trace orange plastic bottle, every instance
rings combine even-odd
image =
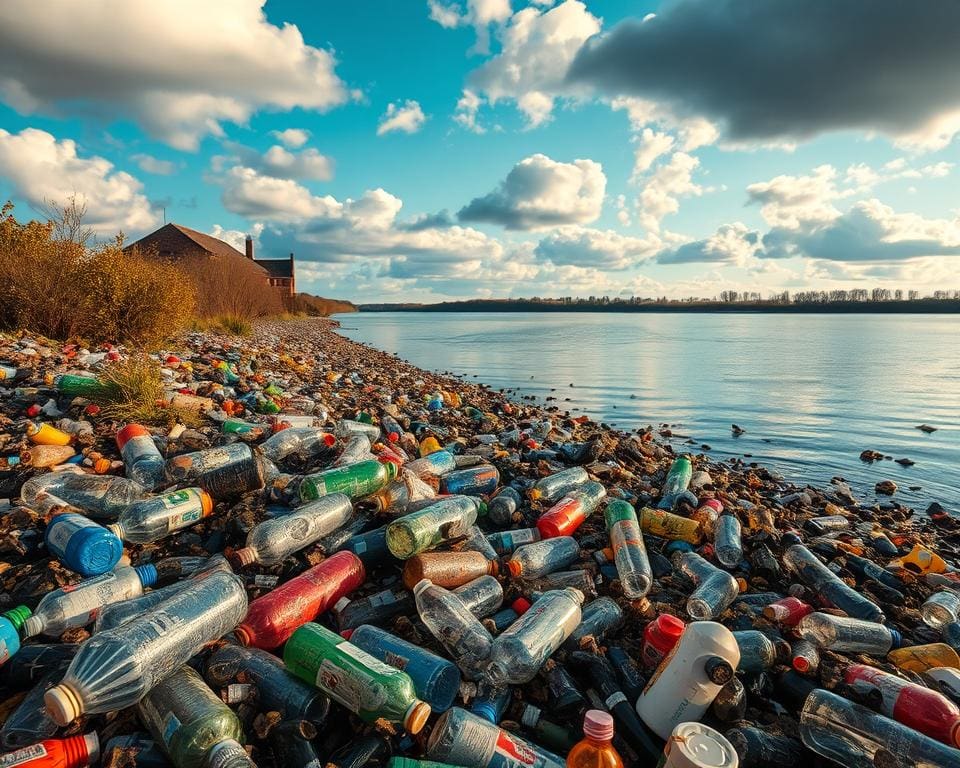
[[[624,768],[623,760],[611,743],[614,733],[614,719],[609,713],[599,710],[588,710],[584,718],[584,739],[575,745],[568,754],[566,762],[567,768]]]
[[[95,763],[99,758],[99,742],[96,732],[62,739],[49,739],[0,756],[0,766],[23,768],[80,768]]]

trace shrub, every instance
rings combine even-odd
[[[201,317],[227,317],[249,319],[279,314],[284,310],[283,303],[277,290],[265,284],[263,272],[248,260],[240,256],[234,257],[214,255],[187,257],[179,260],[178,265],[193,279],[197,297],[196,314]]]
[[[178,422],[193,426],[199,424],[199,416],[194,412],[183,412],[163,405],[164,383],[159,364],[148,356],[141,355],[130,357],[108,364],[98,378],[107,388],[107,394],[94,399],[101,405],[104,416],[120,421],[148,424],[170,424]]]

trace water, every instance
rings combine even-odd
[[[960,317],[920,315],[513,313],[363,313],[339,316],[348,337],[394,353],[425,369],[462,374],[497,388],[515,388],[524,394],[558,398],[553,404],[626,429],[669,423],[675,433],[709,445],[707,453],[716,460],[736,456],[777,469],[789,481],[823,487],[835,476],[844,477],[861,496],[872,499],[875,482],[891,478],[900,489],[894,498],[922,510],[933,500],[956,512],[960,505]],[[865,448],[917,462],[906,468],[887,460],[868,465],[858,459]],[[924,422],[938,429],[927,435],[914,427]],[[733,422],[747,431],[734,438]]]

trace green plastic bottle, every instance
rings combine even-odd
[[[301,501],[312,501],[331,493],[342,493],[354,500],[376,493],[397,475],[396,464],[371,459],[305,476],[298,487]]]
[[[59,393],[73,397],[95,398],[109,396],[111,389],[97,378],[93,377],[70,374],[62,374],[55,379],[55,385]]]
[[[204,768],[215,762],[218,768],[227,764],[233,768],[253,765],[239,743],[243,740],[243,728],[235,713],[214,694],[198,673],[188,666],[183,666],[153,688],[138,705],[139,715],[156,740],[161,744],[176,768]]]
[[[431,711],[430,705],[418,699],[411,678],[405,673],[380,661],[347,641],[339,635],[316,623],[307,623],[296,630],[284,646],[283,659],[289,672],[315,685],[327,695],[364,720],[372,723],[380,718],[402,725],[411,734],[416,734],[423,728]]]
[[[399,559],[406,559],[425,551],[445,541],[467,535],[470,527],[475,524],[479,515],[486,513],[486,505],[476,497],[456,495],[446,497],[420,510],[403,516],[393,521],[387,526],[385,534],[387,546],[392,554]]]

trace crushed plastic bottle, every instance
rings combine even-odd
[[[117,432],[115,440],[123,460],[127,477],[151,492],[163,483],[165,462],[148,429],[140,424],[128,424]]]
[[[522,546],[515,551],[507,563],[507,567],[512,577],[529,580],[544,576],[561,569],[577,561],[580,556],[580,548],[578,543],[573,537],[557,537]]]
[[[424,579],[415,586],[413,592],[417,610],[421,619],[430,631],[445,648],[468,679],[477,680],[481,678],[490,657],[493,641],[488,631],[457,595]]]

